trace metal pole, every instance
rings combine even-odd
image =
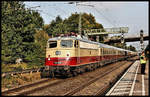
[[[80,11],[79,17],[79,21],[78,32],[80,36],[82,35],[81,32],[81,27],[82,27],[81,23],[81,19],[82,13]]]
[[[140,33],[140,39],[141,51],[145,50],[144,49],[143,38],[143,30],[141,30]]]
[[[121,33],[121,42],[123,45],[123,49],[125,49],[124,38],[124,34],[121,28],[120,27]]]
[[[96,36],[96,41],[99,42],[99,36]]]

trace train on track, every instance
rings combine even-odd
[[[48,77],[56,75],[61,75],[69,77],[74,76],[81,73],[94,70],[99,67],[103,66],[106,64],[114,62],[121,60],[137,55],[137,53],[135,52],[123,49],[108,45],[97,42],[92,41],[87,39],[80,38],[78,37],[71,36],[67,37],[58,37],[50,38],[47,43],[46,52],[45,65],[41,70],[41,77]]]

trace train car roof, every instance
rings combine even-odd
[[[68,39],[79,40],[85,42],[99,45],[100,48],[110,48],[120,50],[121,51],[132,52],[134,51],[127,50],[120,48],[112,46],[105,44],[92,41],[85,38],[82,38],[73,36],[69,36],[67,37],[56,37],[48,39],[48,41],[62,40]]]

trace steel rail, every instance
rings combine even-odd
[[[20,86],[20,87],[9,90],[2,92],[2,95],[6,95],[15,94],[15,96],[26,95],[34,92],[42,89],[48,87],[58,84],[65,81],[61,80],[58,80],[44,79],[45,80],[41,80],[37,82],[22,86]],[[44,83],[48,83],[48,84],[40,86],[41,87],[37,87],[37,85],[46,84]],[[31,87],[33,89],[29,89],[29,90],[27,89]],[[22,91],[24,92],[21,92]],[[22,93],[19,93],[20,92]]]
[[[95,96],[103,95],[104,96],[108,89],[112,87],[118,79],[119,78],[131,67],[134,62],[130,63],[130,65],[122,72],[121,72],[119,76],[118,76],[109,83],[106,83],[105,86],[104,84],[102,88],[97,91],[94,95]]]
[[[122,66],[123,65],[119,65],[119,66],[114,67],[110,70],[106,72],[101,75],[98,76],[93,79],[90,80],[84,84],[76,88],[75,89],[64,94],[64,96],[70,96],[78,92],[84,88],[88,86],[99,79],[112,72]],[[125,63],[124,62],[124,64],[125,64]]]
[[[2,91],[2,95],[8,94],[11,93],[20,91],[30,87],[35,86],[38,84],[44,83],[50,80],[51,79],[42,79],[42,80],[32,83],[26,85],[20,86],[16,88],[14,88],[4,91]]]

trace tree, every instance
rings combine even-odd
[[[35,40],[35,46],[37,48],[34,48],[35,53],[34,51],[35,55],[32,59],[33,63],[35,64],[35,63],[39,65],[43,65],[45,61],[46,49],[47,41],[49,38],[48,34],[43,30],[37,30],[35,36],[34,34]]]
[[[131,45],[127,47],[129,49],[127,50],[136,51],[136,48]]]
[[[33,54],[34,48],[35,48],[39,47],[34,43],[34,34],[36,33],[36,29],[41,29],[44,23],[42,18],[38,12],[29,10],[30,9],[25,9],[23,2],[19,1],[2,1],[2,16],[1,20],[2,26],[2,34],[1,32],[2,38],[2,62],[6,64],[10,63],[14,63],[16,59],[20,57],[26,59],[28,58],[30,61],[30,58]]]
[[[78,28],[79,18],[79,14],[75,13],[76,14],[71,14],[71,16],[64,20],[64,24],[66,24],[68,28],[68,32],[73,32],[78,33]]]
[[[34,34],[35,42],[35,43],[39,44],[39,45],[41,49],[45,49],[47,42],[47,41],[49,38],[48,34],[43,30],[37,30],[35,36]]]
[[[47,34],[48,33],[50,35],[56,36],[58,34],[63,34],[68,32],[68,27],[64,22],[60,16],[58,15],[55,20],[51,20],[53,21],[48,25],[45,25],[48,27],[44,27],[44,32],[45,30]]]
[[[6,63],[13,62],[14,62],[17,57],[19,57],[21,52],[23,48],[24,47],[20,46],[22,43],[23,38],[20,36],[20,32],[22,25],[21,23],[17,22],[17,19],[19,22],[20,17],[19,13],[23,12],[19,10],[16,9],[20,9],[24,6],[19,2],[18,1],[12,2],[10,2],[2,1],[2,17],[1,21],[2,25],[2,34],[1,32],[2,36],[2,62]],[[18,18],[15,17],[19,16],[18,17]]]
[[[61,16],[57,16],[55,20],[51,20],[53,21],[49,24],[49,27],[45,27],[49,29],[45,29],[48,34],[50,34],[50,33],[54,35],[55,36],[57,34],[66,33],[73,32],[78,33],[79,18],[79,14],[78,13],[75,13],[71,14],[71,16],[63,20],[59,17]],[[83,13],[82,16],[82,21],[81,19],[82,23],[81,21],[82,25],[82,33],[83,31],[83,30],[90,29],[98,29],[103,28],[102,24],[97,23],[94,16],[91,14]]]

